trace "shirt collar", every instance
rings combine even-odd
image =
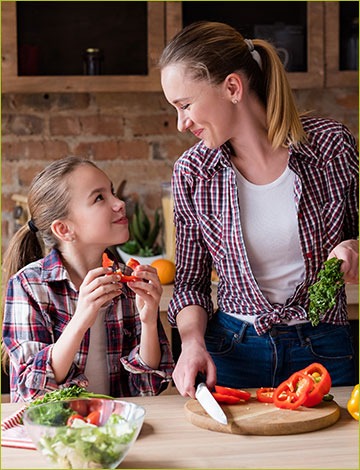
[[[43,262],[42,279],[44,282],[57,281],[70,280],[66,269],[62,261],[60,254],[58,250],[54,248],[44,259]]]

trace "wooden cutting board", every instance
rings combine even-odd
[[[322,429],[330,426],[336,422],[340,416],[340,409],[336,402],[323,402],[315,407],[311,408],[301,407],[295,410],[280,409],[271,404],[267,404],[259,402],[255,398],[251,398],[250,401],[241,403],[236,405],[221,405],[228,419],[228,425],[221,424],[211,418],[201,406],[197,400],[191,399],[185,403],[185,414],[187,419],[193,424],[199,427],[214,431],[233,434],[270,435],[283,435],[303,433]]]

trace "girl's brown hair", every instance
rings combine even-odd
[[[54,220],[65,218],[68,214],[69,199],[68,180],[73,171],[82,165],[91,165],[97,167],[92,161],[75,157],[67,157],[50,164],[34,178],[30,186],[27,198],[28,209],[33,230],[28,223],[19,229],[11,239],[3,258],[2,271],[2,286],[3,294],[2,311],[4,311],[7,285],[11,276],[28,264],[41,258],[51,249],[57,247],[58,241],[52,232],[51,225]],[[2,362],[4,367],[7,361],[7,357],[2,346]]]
[[[305,140],[306,136],[302,126],[285,70],[274,47],[266,41],[259,39],[253,39],[253,44],[261,59],[261,66],[255,61],[243,36],[234,28],[226,24],[215,22],[206,22],[202,21],[191,24],[178,33],[165,48],[159,62],[160,68],[179,63],[184,64],[191,77],[196,80],[205,80],[214,85],[221,84],[230,73],[241,72],[248,78],[250,89],[254,91],[265,107],[267,115],[268,131],[268,137],[274,148],[289,144],[297,144]]]

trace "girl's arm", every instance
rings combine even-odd
[[[94,323],[101,307],[110,301],[121,293],[122,288],[118,281],[120,277],[114,273],[110,275],[105,275],[112,268],[105,268],[101,267],[89,271],[81,285],[79,291],[79,296],[76,310],[74,315],[55,344],[52,350],[51,363],[57,383],[61,383],[66,379],[75,356],[79,349],[84,336],[86,332]]]
[[[136,293],[136,304],[138,309],[141,322],[141,332],[139,354],[142,361],[150,368],[155,369],[159,367],[161,356],[161,352],[158,327],[158,310],[163,289],[162,288],[155,268],[147,265],[140,265],[135,268],[134,273],[137,277],[144,279],[144,283],[140,281],[128,283],[128,286]]]

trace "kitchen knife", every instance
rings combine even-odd
[[[204,381],[200,381],[204,378],[198,375],[196,379],[196,389],[195,396],[196,398],[207,413],[215,420],[224,425],[228,424],[227,418],[225,414],[222,409],[213,396],[207,387]]]

